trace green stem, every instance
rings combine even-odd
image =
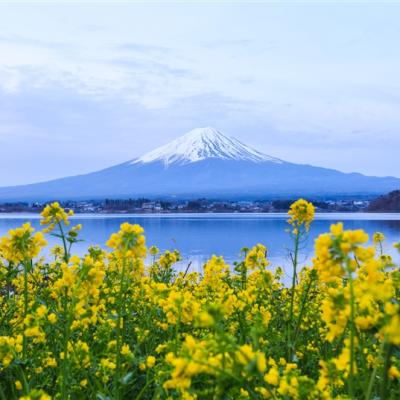
[[[174,349],[174,353],[177,354],[179,345],[180,336],[181,318],[182,311],[181,302],[179,302],[178,305],[178,317],[177,322],[175,326],[175,334]]]
[[[295,237],[295,243],[294,256],[292,260],[293,270],[291,293],[290,306],[289,323],[287,329],[287,341],[288,357],[288,361],[291,361],[293,354],[292,349],[292,345],[291,330],[293,322],[294,306],[294,301],[295,289],[297,278],[298,251],[299,249],[300,232],[298,230]]]
[[[25,395],[28,395],[29,391],[29,386],[28,382],[26,378],[26,376],[22,367],[20,366],[18,366],[18,368],[20,375],[20,379],[22,380],[23,386],[23,391]]]
[[[349,390],[350,398],[354,400],[354,373],[355,353],[354,349],[355,329],[355,322],[354,324],[355,316],[355,312],[354,291],[352,273],[349,267],[348,270],[348,275],[350,294],[350,363],[349,386]]]
[[[379,359],[375,361],[373,371],[372,371],[367,390],[365,397],[365,400],[370,400],[372,392],[373,385],[376,377],[377,370],[379,365],[378,360],[381,359],[386,342],[386,338],[384,338],[380,346],[379,354],[377,358]]]
[[[62,366],[61,389],[61,399],[64,400],[68,399],[68,392],[69,374],[68,345],[70,333],[70,313],[68,308],[67,289],[66,287],[63,299],[64,322],[63,343],[63,353]]]
[[[118,297],[117,319],[116,340],[116,370],[114,380],[114,391],[115,399],[120,399],[121,395],[120,391],[121,369],[121,350],[122,342],[121,344],[122,335],[122,331],[121,327],[122,323],[122,315],[123,297],[125,285],[124,286],[125,280],[126,261],[124,257],[123,261],[122,268],[120,276],[120,281]]]
[[[306,302],[307,299],[312,285],[313,279],[311,276],[310,279],[306,288],[302,301],[298,318],[296,324],[293,336],[292,342],[293,354],[295,354],[297,336],[299,331],[301,322],[305,308]]]
[[[1,382],[0,384],[0,399],[3,400],[7,400],[7,399],[4,393]]]
[[[64,249],[64,261],[67,262],[69,261],[69,253],[67,249],[66,239],[65,236],[62,226],[60,222],[57,223],[60,230],[62,240]]]
[[[26,260],[23,264],[24,270],[24,304],[23,325],[23,359],[24,363],[26,361],[27,353],[27,339],[25,333],[25,322],[28,312],[28,273],[27,262]]]
[[[156,377],[152,378],[153,379],[148,380],[144,387],[143,387],[139,393],[135,398],[135,400],[140,400],[148,387],[155,381]]]
[[[383,369],[383,376],[380,393],[382,395],[379,397],[383,400],[387,399],[388,392],[387,394],[388,384],[388,373],[391,355],[393,350],[393,346],[390,344],[386,344],[386,350]]]

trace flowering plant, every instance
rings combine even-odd
[[[342,224],[334,225],[316,240],[312,264],[299,271],[298,256],[314,217],[314,206],[305,200],[299,200],[290,207],[289,220],[294,246],[291,256],[293,266],[291,286],[282,284],[282,269],[270,266],[265,245],[257,244],[249,249],[243,249],[243,259],[231,266],[221,257],[214,256],[205,264],[202,274],[191,272],[189,267],[181,273],[173,267],[181,259],[178,251],[161,252],[153,246],[147,251],[143,229],[139,225],[122,224],[120,231],[112,235],[107,243],[111,252],[92,246],[81,258],[73,255],[71,248],[78,239],[79,226],[67,230],[69,215],[57,203],[47,206],[42,213],[45,230],[60,238],[61,244],[51,251],[51,260],[38,257],[46,244],[42,231],[35,233],[29,223],[11,231],[0,242],[0,399],[36,400],[97,398],[102,399],[220,399],[391,399],[400,398],[400,269],[385,252],[384,236],[377,232],[371,245],[366,232],[345,230]]]

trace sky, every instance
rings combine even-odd
[[[400,176],[400,23],[400,2],[341,1],[219,2],[117,2],[72,1],[65,3],[54,0],[50,2],[0,2],[0,186],[23,184],[89,172],[130,160],[197,127],[211,126],[265,153],[288,161],[380,176]]]

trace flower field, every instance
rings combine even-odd
[[[13,230],[0,240],[0,400],[25,399],[270,399],[400,399],[400,272],[395,260],[384,252],[386,245],[382,234],[376,233],[371,242],[363,230],[347,231],[338,223],[316,240],[314,256],[308,267],[299,270],[298,259],[314,218],[314,205],[304,200],[299,200],[291,206],[288,217],[288,233],[293,239],[291,282],[287,287],[282,282],[283,270],[269,264],[267,248],[260,244],[242,251],[242,259],[233,265],[227,265],[221,257],[213,256],[205,265],[201,275],[190,271],[176,272],[174,264],[180,260],[179,251],[168,251],[162,254],[153,246],[147,248],[143,228],[125,223],[107,242],[108,251],[92,246],[82,258],[73,255],[74,245],[79,239],[80,226],[71,226],[68,213],[56,203],[48,205],[42,213],[43,232],[35,232],[29,224]],[[60,245],[48,250],[44,233],[58,236]]]

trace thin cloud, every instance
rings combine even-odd
[[[68,49],[72,49],[75,47],[70,44],[64,42],[50,41],[40,39],[36,39],[31,37],[23,37],[15,35],[11,36],[0,36],[0,42],[20,45],[27,46],[44,48],[49,49],[60,51]]]
[[[175,52],[175,50],[171,48],[155,45],[150,45],[138,43],[130,42],[126,42],[128,43],[123,43],[115,47],[116,50],[121,50],[129,52],[140,53],[154,53],[171,54]]]
[[[119,58],[107,61],[114,65],[120,66],[132,71],[140,71],[148,75],[171,76],[180,78],[183,77],[194,79],[197,75],[190,70],[189,69],[173,67],[165,63],[152,60],[142,60],[130,58]]]

